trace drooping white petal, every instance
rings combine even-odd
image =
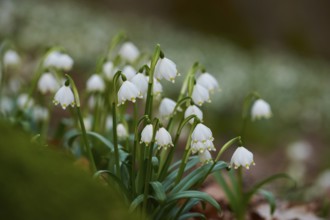
[[[64,110],[65,110],[70,104],[73,108],[75,104],[74,95],[70,87],[63,85],[56,93],[53,101],[55,105],[60,104]]]
[[[140,54],[140,53],[137,47],[131,42],[125,42],[120,48],[118,53],[123,60],[124,58],[124,60],[132,63],[133,62],[137,59]]]
[[[72,58],[69,55],[65,54],[61,54],[61,56],[59,58],[58,68],[62,69],[66,71],[67,71],[71,70],[74,62]]]
[[[159,108],[159,112],[160,116],[166,118],[170,116],[174,113],[174,109],[176,105],[176,102],[171,99],[167,98],[163,98],[160,104]]]
[[[161,80],[163,78],[174,83],[175,79],[178,74],[177,67],[176,69],[176,65],[173,61],[169,59],[164,57],[165,58],[160,58],[157,63],[155,69],[155,77],[159,80]]]
[[[202,121],[203,119],[203,113],[196,105],[192,105],[190,106],[186,109],[186,110],[184,114],[185,119],[186,118],[192,115],[196,115],[199,120]],[[194,119],[192,119],[188,122],[193,125]]]
[[[268,119],[269,118],[273,115],[272,114],[270,106],[267,102],[262,99],[259,99],[255,101],[251,109],[251,116],[252,120],[264,118]]]
[[[143,97],[140,91],[139,90],[132,82],[128,81],[124,81],[120,88],[118,92],[118,105],[124,104],[126,100],[131,101],[135,104],[136,98],[141,98]]]
[[[114,66],[112,62],[110,61],[106,61],[108,62],[104,63],[102,68],[103,70],[104,75],[105,75],[108,80],[112,80],[114,76],[115,72],[114,70]]]
[[[237,148],[232,156],[230,164],[236,169],[240,166],[245,167],[246,169],[250,169],[249,168],[252,163],[253,165],[255,164],[253,160],[253,154],[244,147],[242,146]]]
[[[43,73],[38,82],[38,87],[39,91],[43,94],[47,94],[45,93],[50,92],[52,93],[56,91],[59,87],[58,83],[54,76],[50,73]]]
[[[161,127],[157,132],[155,138],[157,144],[159,149],[162,148],[166,149],[165,150],[169,147],[173,146],[171,135],[169,133],[165,128]]]
[[[128,80],[132,79],[136,74],[136,70],[131,66],[129,65],[127,65],[123,68],[122,73],[126,76],[127,80]]]
[[[139,90],[142,93],[140,94],[145,94],[147,92],[148,86],[148,82],[146,76],[140,73],[137,74],[132,78],[130,80]]]
[[[199,105],[200,106],[205,102],[210,102],[210,99],[208,90],[202,86],[197,83],[194,87],[193,89],[192,98],[195,104]]]
[[[217,90],[219,90],[219,85],[215,77],[210,74],[206,72],[204,73],[202,73],[197,79],[197,83],[205,88],[210,92],[212,93]]]
[[[212,131],[206,126],[201,123],[199,123],[195,128],[192,134],[192,138],[193,142],[198,142],[198,141],[202,142],[206,142],[208,140],[213,141],[214,137],[213,139]]]
[[[153,132],[153,126],[152,124],[148,124],[148,126],[147,124],[143,130],[142,129],[141,135],[141,139],[140,143],[144,143],[148,146],[152,140]]]
[[[124,138],[128,137],[128,133],[126,128],[125,127],[122,123],[119,123],[117,126],[117,136],[120,138]]]
[[[98,74],[94,74],[88,79],[87,84],[87,91],[92,92],[103,92],[105,89],[105,84],[103,79]]]
[[[206,163],[212,163],[213,161],[212,157],[209,151],[207,150],[203,151],[203,152],[198,154],[199,159],[201,163],[206,164],[204,163],[208,164]]]

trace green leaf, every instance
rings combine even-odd
[[[198,213],[188,213],[181,215],[179,218],[179,220],[191,219],[194,218],[192,219],[198,218],[206,220],[206,218],[204,214]]]
[[[109,149],[112,151],[114,151],[114,147],[112,143],[107,139],[101,135],[95,132],[89,131],[88,130],[87,135],[94,138],[98,140],[102,143]],[[70,146],[71,147],[73,143],[76,139],[78,137],[82,135],[79,131],[79,133],[75,132],[77,133],[72,134],[71,138],[70,136],[67,142],[68,146]]]
[[[129,208],[129,211],[132,212],[143,202],[144,196],[142,193],[141,195],[137,196],[132,202]]]
[[[260,194],[266,199],[270,206],[270,213],[272,216],[276,208],[276,203],[274,195],[270,192],[265,190],[259,189],[258,193]]]
[[[153,188],[154,194],[155,199],[160,203],[163,203],[166,199],[166,195],[165,190],[163,186],[160,182],[156,181],[154,182],[150,182],[151,187]]]
[[[176,193],[180,191],[184,191],[189,189],[205,177],[212,165],[213,164],[206,164],[202,166],[193,171],[180,181],[173,189],[171,193]],[[220,170],[227,167],[227,163],[226,163],[222,161],[218,161],[210,173]]]
[[[218,210],[220,210],[220,206],[214,198],[213,198],[208,194],[204,192],[203,192],[191,190],[187,191],[183,191],[173,194],[167,198],[168,199],[164,202],[167,204],[171,204],[172,202],[176,202],[181,199],[189,199],[187,198],[199,199],[203,201],[207,202],[217,209]]]

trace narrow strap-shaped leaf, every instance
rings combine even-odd
[[[101,142],[108,148],[112,151],[114,150],[114,148],[112,142],[111,142],[107,139],[101,135],[95,132],[89,131],[88,130],[87,135],[92,137],[95,138]],[[71,147],[76,138],[82,135],[80,132],[79,133],[75,133],[70,137],[69,138],[67,142],[69,147],[70,146]]]
[[[130,212],[134,211],[143,201],[144,197],[144,195],[142,194],[138,196],[131,202],[129,209]]]
[[[150,184],[154,192],[154,196],[156,200],[160,203],[164,202],[166,199],[166,195],[165,190],[163,186],[160,182],[156,181],[154,182],[150,182]]]
[[[270,208],[270,213],[272,216],[276,208],[276,203],[275,198],[272,192],[261,189],[259,189],[258,192],[260,194],[266,199],[269,204]]]
[[[208,194],[204,192],[190,190],[188,191],[183,191],[173,194],[167,198],[168,199],[164,202],[167,204],[169,204],[173,202],[181,199],[185,199],[192,198],[199,199],[203,201],[207,202],[213,206],[218,210],[220,210],[220,206],[214,198],[213,198]]]
[[[193,219],[197,218],[206,220],[206,218],[204,214],[198,213],[188,213],[184,214],[179,217],[179,220],[192,219],[193,217]]]

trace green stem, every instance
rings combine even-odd
[[[186,92],[188,88],[189,82],[191,77],[193,77],[196,72],[197,71],[199,67],[199,63],[197,62],[196,61],[188,72],[188,74],[186,76],[182,86],[180,92],[178,99],[179,100],[180,100],[184,97]]]

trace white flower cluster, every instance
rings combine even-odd
[[[156,133],[155,137],[155,141],[158,146],[158,149],[164,148],[165,150],[169,147],[173,147],[174,146],[172,140],[172,138],[170,134],[164,127],[160,127]],[[152,142],[153,132],[153,125],[151,124],[147,124],[143,130],[142,130],[140,143],[145,143],[146,147],[147,146]]]
[[[72,58],[68,55],[60,52],[61,51],[51,51],[46,57],[43,64],[45,68],[50,67],[51,67],[67,71],[71,70],[74,62]]]
[[[194,102],[196,104],[200,106],[205,102],[211,102],[210,97],[210,93],[212,93],[217,90],[219,90],[219,86],[217,81],[211,74],[204,72],[206,73],[203,73],[197,78],[196,83],[193,89],[192,95],[192,99]]]
[[[191,146],[191,150],[193,154],[198,153],[201,160],[203,158],[202,162],[207,162],[213,160],[209,151],[214,151],[216,150],[213,143],[214,138],[213,137],[212,131],[207,127],[201,123],[198,123],[192,133],[191,137],[192,139]],[[207,160],[204,159],[207,158]]]

